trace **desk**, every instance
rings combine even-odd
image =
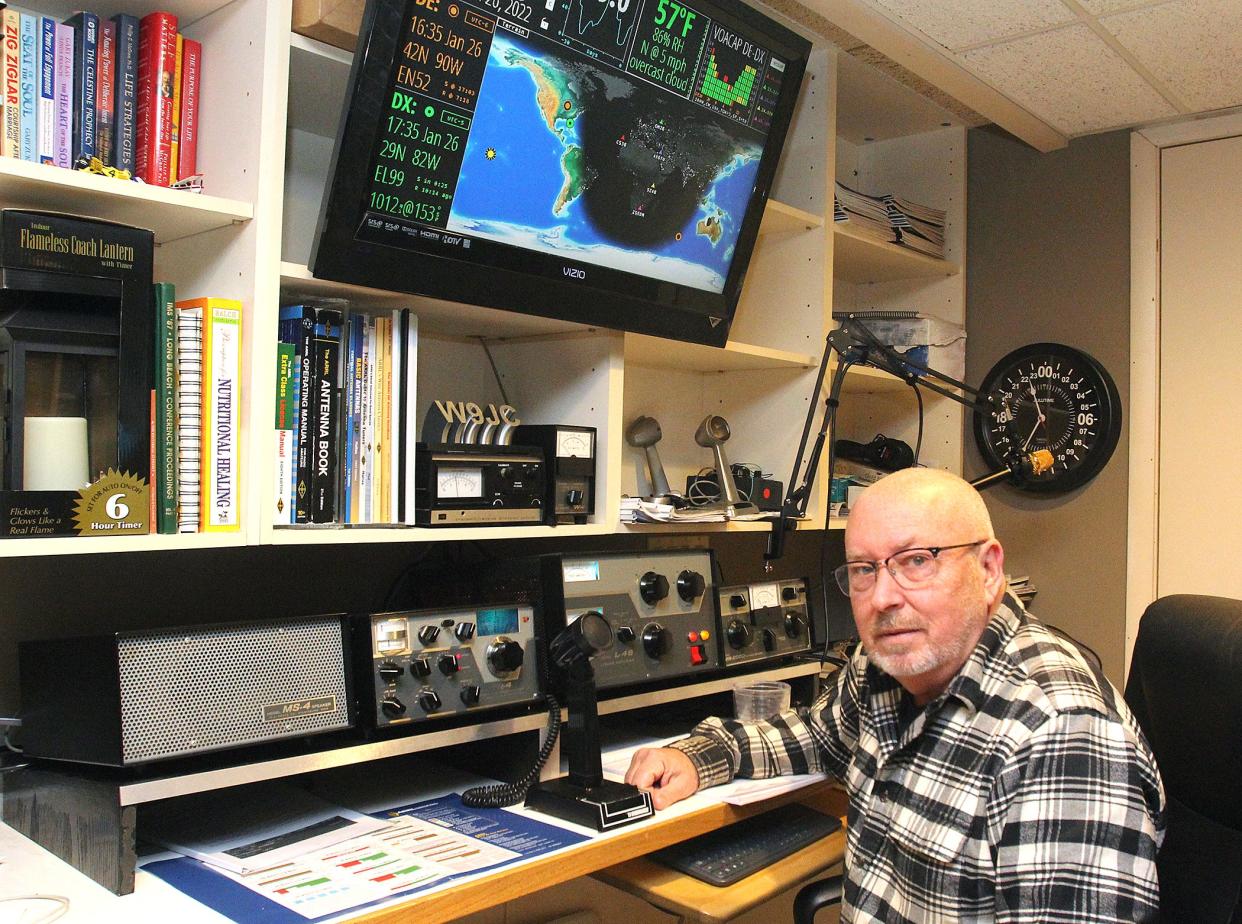
[[[685,921],[707,924],[729,921],[797,885],[825,873],[844,858],[846,832],[842,828],[828,837],[730,886],[716,887],[687,876],[644,857],[640,857],[608,867],[592,874],[594,878],[639,897],[662,909],[678,915]],[[839,789],[821,785],[789,794],[793,797],[784,801],[801,801],[827,813],[842,816],[845,810],[845,796]],[[763,810],[776,807],[776,799],[760,805]]]
[[[551,854],[385,908],[361,914],[349,920],[371,924],[409,922],[414,915],[421,924],[446,922],[603,869],[792,801],[844,798],[828,782],[822,782],[743,807],[710,801],[710,789],[662,812],[653,819],[607,833],[562,852]],[[117,897],[7,827],[0,824],[0,854],[7,860],[0,868],[0,897],[38,892],[68,895],[72,903],[69,915],[61,919],[69,924],[132,923],[176,920],[181,924],[222,924],[225,919],[148,874],[139,873],[135,894]]]

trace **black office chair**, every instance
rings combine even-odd
[[[1124,696],[1148,738],[1160,768],[1167,796],[1167,831],[1157,861],[1160,882],[1162,921],[1201,924],[1242,924],[1242,601],[1209,596],[1177,595],[1157,599],[1142,616]]]
[[[843,876],[838,875],[809,883],[801,889],[795,897],[794,908],[794,924],[813,924],[815,916],[822,909],[841,902],[843,891]]]

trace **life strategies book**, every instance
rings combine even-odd
[[[115,71],[113,96],[115,105],[113,131],[114,165],[117,169],[135,173],[135,162],[137,107],[137,82],[140,20],[129,14],[118,14],[111,19],[115,27]]]

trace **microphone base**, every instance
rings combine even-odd
[[[601,831],[626,825],[654,816],[654,811],[650,794],[628,784],[605,780],[593,785],[582,785],[571,781],[568,776],[537,783],[528,791],[525,806],[532,810]]]

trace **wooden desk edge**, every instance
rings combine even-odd
[[[541,857],[529,863],[519,864],[457,886],[365,914],[353,919],[361,924],[396,924],[416,913],[421,924],[446,922],[644,855],[669,845],[794,801],[813,802],[839,792],[832,783],[825,781],[746,806],[736,806],[720,803],[662,821],[640,824],[615,837],[589,841],[571,850]]]

